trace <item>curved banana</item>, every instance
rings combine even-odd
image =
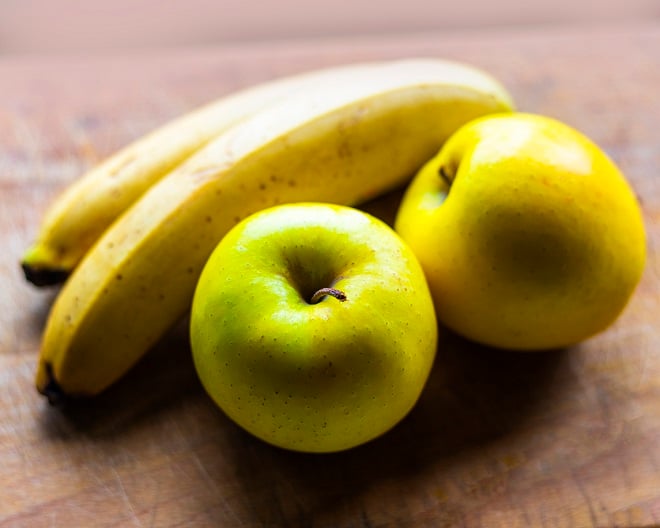
[[[340,76],[372,68],[373,64],[367,63],[324,69],[279,79],[255,86],[220,99],[169,123],[124,148],[77,180],[56,199],[46,213],[35,241],[25,253],[21,262],[26,278],[38,287],[60,283],[67,277],[83,256],[110,224],[158,180],[211,140],[237,122],[276,101],[315,84]]]
[[[133,365],[189,309],[196,282],[207,257],[228,230],[241,219],[254,212],[282,202],[321,201],[350,205],[360,203],[408,181],[415,171],[434,154],[449,135],[464,123],[486,113],[510,111],[513,103],[505,90],[492,77],[466,66],[432,59],[391,62],[351,76],[329,80],[325,85],[279,102],[228,130],[147,191],[100,239],[66,282],[55,303],[46,326],[37,375],[37,388],[52,399],[59,395],[94,395],[109,386]]]

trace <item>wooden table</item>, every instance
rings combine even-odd
[[[611,29],[422,35],[411,37],[164,51],[89,57],[4,57],[0,59],[0,240],[3,251],[0,272],[0,527],[205,526],[242,527],[277,526],[354,527],[414,526],[517,527],[641,527],[660,523],[660,25]],[[216,409],[202,389],[193,370],[184,326],[172,332],[123,380],[100,397],[61,408],[51,407],[32,387],[40,336],[54,291],[34,289],[23,280],[18,264],[48,201],[89,166],[159,124],[220,94],[278,75],[348,61],[430,54],[462,60],[489,70],[511,90],[521,110],[550,114],[586,132],[614,158],[629,178],[643,206],[648,233],[648,264],[643,281],[623,316],[608,331],[574,348],[557,352],[526,355],[486,349],[448,335],[441,340],[436,367],[418,406],[396,429],[366,446],[334,455],[303,455],[272,448],[241,431]]]

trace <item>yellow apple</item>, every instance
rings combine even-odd
[[[623,310],[640,279],[645,261],[645,236],[641,212],[631,188],[615,165],[596,144],[574,129],[549,117],[518,113],[481,118],[464,125],[418,173],[407,190],[395,221],[395,228],[413,250],[423,266],[434,300],[438,317],[450,329],[472,340],[501,348],[530,350],[563,347],[583,340],[608,327]]]
[[[201,274],[193,301],[190,330],[194,362],[203,386],[220,408],[239,425],[264,441],[288,449],[310,452],[329,452],[351,448],[377,437],[398,423],[413,407],[427,380],[436,351],[437,325],[432,300],[421,267],[411,250],[390,227],[366,213],[347,207],[310,203],[277,206],[254,214],[235,226],[218,245]]]

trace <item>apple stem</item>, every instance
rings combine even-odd
[[[329,295],[333,297],[342,302],[347,300],[345,293],[338,289],[325,287],[326,288],[322,288],[315,292],[310,301],[310,304],[316,304],[320,301],[322,297]]]
[[[449,187],[451,187],[452,181],[447,171],[447,168],[443,165],[442,164],[439,168],[439,172],[438,170],[440,176],[447,185]]]

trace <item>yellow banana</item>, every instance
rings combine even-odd
[[[52,398],[58,395],[93,395],[103,390],[125,373],[161,336],[189,310],[198,275],[212,250],[234,224],[253,212],[282,202],[319,201],[356,205],[406,182],[457,127],[482,114],[512,110],[510,95],[492,77],[464,65],[429,59],[390,62],[347,77],[330,78],[325,84],[280,101],[232,127],[153,186],[105,232],[64,285],[47,321],[36,380],[38,390]]]
[[[169,123],[124,148],[81,177],[55,200],[45,215],[36,240],[24,254],[22,264],[27,279],[39,286],[57,284],[65,279],[83,256],[110,224],[158,180],[215,137],[243,118],[286,96],[292,96],[294,92],[328,79],[371,68],[371,63],[323,69],[272,81],[231,94]]]

